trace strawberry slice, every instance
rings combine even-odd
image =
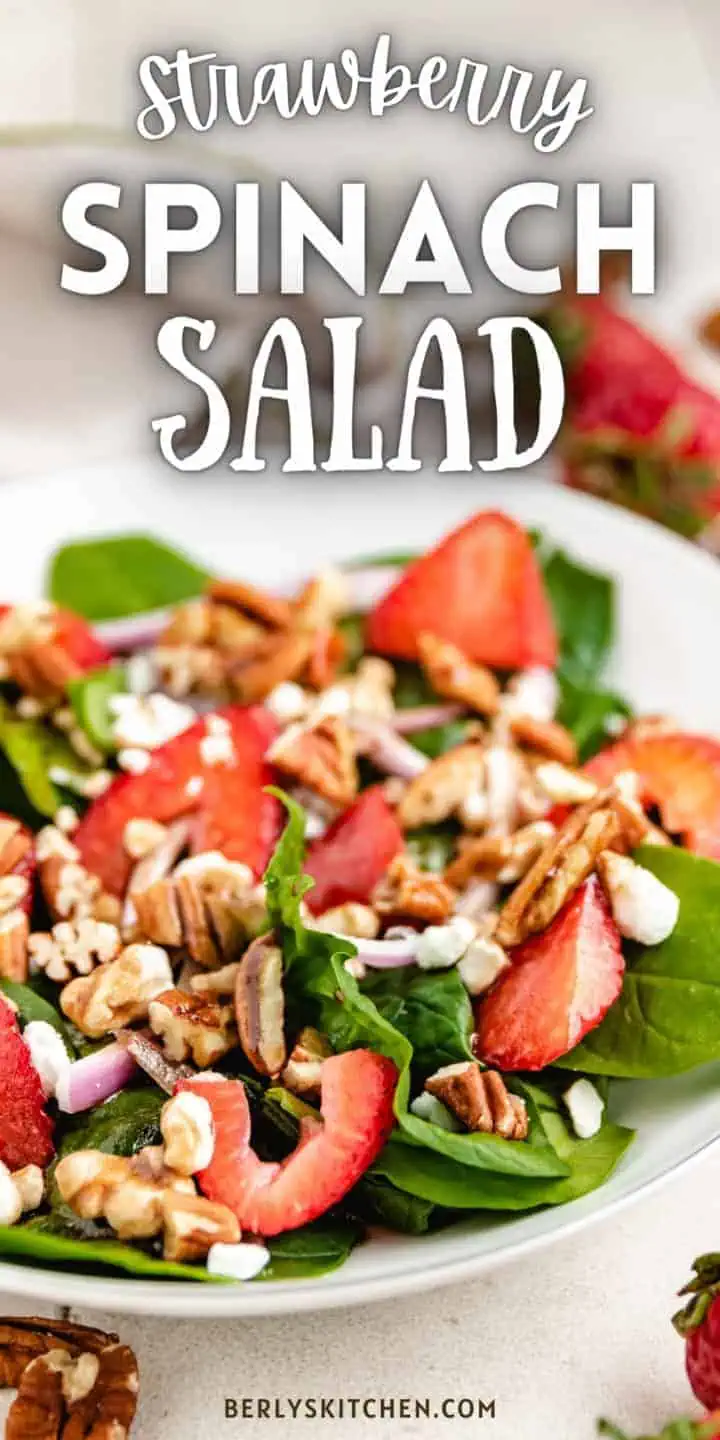
[[[28,893],[20,903],[21,907],[29,914],[33,904],[33,885],[36,868],[36,860],[33,836],[29,830],[11,815],[0,811],[0,877],[11,875],[18,876],[28,881]]]
[[[557,659],[557,641],[550,606],[530,540],[524,530],[508,516],[494,512],[481,512],[447,537],[439,546],[410,565],[398,582],[367,617],[367,648],[406,659],[417,659],[419,638],[425,631],[456,645],[469,659],[497,668],[517,669],[534,664],[553,668]]]
[[[476,1053],[483,1061],[504,1071],[541,1070],[572,1050],[590,1030],[597,1026],[621,991],[624,967],[619,933],[598,878],[593,875],[577,890],[545,932],[526,941],[512,952],[513,965],[476,1009]]]
[[[265,786],[273,783],[274,773],[263,757],[276,732],[275,722],[265,709],[228,706],[217,713],[229,722],[234,759],[212,764],[203,758],[202,741],[208,733],[206,716],[152,753],[149,766],[143,774],[120,776],[89,809],[73,837],[86,867],[100,878],[107,891],[121,896],[128,881],[131,864],[123,849],[123,831],[131,818],[149,818],[168,823],[184,815],[193,816],[190,843],[193,853],[218,849],[230,860],[246,862],[258,876],[264,870],[281,827],[280,806],[275,798],[264,793]]]
[[[188,1089],[208,1100],[212,1112],[215,1131],[215,1151],[210,1166],[196,1177],[203,1193],[210,1199],[228,1206],[236,1215],[243,1229],[267,1237],[300,1227],[322,1215],[348,1193],[381,1152],[393,1126],[393,1097],[398,1074],[395,1065],[388,1058],[367,1050],[354,1050],[328,1058],[322,1066],[321,1119],[303,1122],[301,1138],[294,1152],[282,1163],[262,1162],[250,1146],[250,1111],[242,1082],[222,1079],[207,1074],[179,1082],[178,1090]]]
[[[659,733],[635,737],[631,735],[596,755],[586,766],[586,772],[601,785],[607,784],[620,772],[631,769],[639,775],[644,803],[659,807],[664,828],[673,835],[679,835],[687,849],[720,862],[720,743],[710,738],[683,733]]]
[[[40,1079],[32,1063],[28,1049],[23,1040],[8,1006],[4,1004],[0,1006],[0,1159],[12,1172],[30,1164],[46,1166],[55,1152],[52,1141],[53,1124],[46,1112],[44,1095]]]
[[[350,808],[310,847],[305,866],[305,872],[313,877],[315,885],[306,898],[312,914],[319,914],[331,907],[354,901],[365,903],[369,901],[372,891],[392,860],[404,847],[403,833],[379,786],[367,789]]]

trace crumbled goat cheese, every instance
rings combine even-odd
[[[467,991],[474,996],[484,993],[509,966],[511,962],[502,947],[495,941],[490,938],[480,936],[473,940],[467,950],[458,963],[458,973]]]
[[[119,747],[152,750],[162,745],[191,726],[197,718],[192,708],[158,692],[145,696],[118,694],[111,697],[108,704],[112,719],[112,735]]]
[[[511,680],[506,693],[503,697],[503,711],[511,717],[526,716],[540,722],[547,722],[553,719],[557,708],[559,697],[558,683],[552,670],[537,666],[520,672]]]
[[[607,850],[603,857],[601,875],[618,928],[623,936],[649,946],[660,944],[673,932],[679,915],[679,900],[677,895],[648,870],[628,857]]]
[[[465,953],[475,937],[476,927],[466,916],[456,915],[444,925],[430,926],[419,936],[416,951],[416,963],[422,969],[446,968],[457,963]]]
[[[446,1106],[436,1097],[424,1091],[410,1103],[409,1109],[411,1113],[419,1118],[451,1132],[459,1132],[462,1127]]]
[[[586,1078],[580,1078],[564,1093],[563,1098],[574,1131],[579,1139],[590,1139],[600,1131],[603,1122],[604,1102],[593,1084]]]
[[[217,1243],[211,1246],[207,1256],[207,1269],[210,1274],[226,1277],[241,1281],[250,1281],[267,1266],[271,1258],[269,1249],[262,1244],[254,1243],[240,1242],[235,1244]]]
[[[282,725],[303,719],[307,715],[309,703],[307,695],[301,686],[294,682],[287,681],[280,684],[273,689],[265,699],[265,706]]]
[[[0,1225],[11,1226],[17,1223],[22,1214],[22,1203],[20,1193],[7,1167],[0,1161]]]
[[[47,1098],[54,1097],[59,1083],[69,1070],[71,1063],[61,1036],[55,1028],[45,1021],[32,1021],[27,1024],[23,1033],[23,1039],[29,1051],[31,1061],[40,1079],[44,1093]]]

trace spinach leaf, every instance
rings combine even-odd
[[[257,1281],[288,1280],[312,1277],[331,1272],[343,1264],[362,1236],[361,1227],[347,1219],[326,1217],[317,1222],[273,1238],[267,1243],[271,1253],[271,1262],[257,1277]]]
[[[91,672],[68,684],[68,696],[79,726],[98,749],[107,754],[113,753],[117,748],[112,729],[112,716],[108,705],[112,697],[127,690],[125,666],[111,665]]]
[[[79,1239],[65,1232],[62,1222],[51,1215],[37,1218],[25,1224],[0,1228],[0,1255],[21,1263],[53,1265],[86,1273],[120,1270],[136,1276],[163,1279],[192,1280],[219,1283],[231,1283],[210,1274],[203,1268],[171,1263],[156,1257],[141,1248],[112,1240],[93,1240]]]
[[[67,607],[93,621],[119,618],[175,604],[201,593],[210,578],[207,571],[181,552],[150,536],[141,533],[122,536],[104,537],[67,544],[57,551],[51,562],[47,585],[50,598],[59,605]]]
[[[422,971],[413,965],[401,969],[370,972],[363,984],[363,993],[370,996],[381,1015],[408,1039],[413,1049],[413,1067],[423,1078],[441,1066],[472,1058],[470,1041],[473,1025],[472,1009],[467,991],[455,968],[442,971]]]
[[[610,654],[614,638],[614,583],[609,577],[579,565],[558,548],[549,552],[541,545],[539,557],[558,632],[562,673],[577,685],[584,686],[598,679]]]
[[[634,1139],[634,1131],[617,1125],[605,1119],[599,1132],[588,1140],[579,1140],[572,1131],[559,1097],[539,1083],[523,1085],[526,1098],[534,1103],[546,1134],[558,1154],[569,1165],[571,1174],[565,1179],[556,1181],[551,1187],[552,1193],[546,1203],[562,1204],[582,1197],[605,1183]]]
[[[616,736],[617,730],[632,714],[632,710],[625,700],[614,692],[576,685],[561,673],[559,677],[560,689],[560,702],[557,718],[572,734],[577,744],[581,761],[585,761]]]
[[[146,1146],[160,1143],[159,1116],[166,1098],[159,1089],[144,1086],[140,1088],[124,1090],[93,1110],[67,1122],[66,1130],[58,1150],[59,1157],[84,1149],[96,1149],[109,1154],[130,1156]]]
[[[39,721],[18,718],[6,702],[0,701],[0,749],[15,772],[29,803],[40,816],[52,817],[63,802],[63,790],[50,780],[49,772],[54,767],[59,767],[75,774],[86,773],[87,769],[64,737]]]
[[[75,1057],[75,1049],[68,1028],[55,1007],[33,988],[31,984],[20,984],[0,977],[0,991],[16,1005],[23,1026],[33,1021],[43,1021],[53,1027],[60,1035],[71,1058]]]
[[[410,738],[412,744],[429,758],[433,759],[464,742],[467,736],[467,721],[457,720],[442,725],[415,732]]]
[[[464,1169],[492,1175],[546,1179],[568,1175],[569,1167],[559,1159],[539,1123],[533,1124],[528,1142],[512,1142],[497,1136],[452,1134],[411,1114],[407,1109],[413,1052],[409,1040],[386,1019],[345,968],[344,961],[356,952],[353,944],[319,932],[306,930],[300,917],[300,900],[306,886],[301,875],[304,847],[304,814],[299,805],[276,791],[284,801],[290,818],[265,875],[270,923],[280,934],[286,959],[286,994],[291,1012],[298,1022],[313,1024],[327,1035],[334,1050],[342,1052],[363,1046],[385,1054],[395,1062],[399,1075],[395,1099],[395,1112],[403,1143],[419,1155],[426,1148]],[[400,1187],[425,1198],[434,1199],[401,1183]],[[394,1182],[394,1176],[383,1169],[386,1178]]]
[[[377,1225],[406,1234],[417,1235],[426,1233],[442,1216],[438,1208],[432,1203],[399,1189],[379,1175],[369,1171],[345,1199],[342,1208],[351,1215],[370,1225]]]
[[[679,849],[647,846],[639,851],[636,858],[680,897],[679,921],[672,935],[660,945],[648,948],[632,943],[626,947],[627,969],[621,994],[599,1027],[559,1064],[564,1068],[621,1077],[651,1078],[678,1074],[720,1057],[720,865]]]
[[[395,677],[394,698],[397,709],[415,708],[427,704],[436,703],[438,698],[430,683],[420,666],[411,662],[400,661],[395,663]]]

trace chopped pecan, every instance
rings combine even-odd
[[[357,902],[349,901],[311,918],[307,923],[310,928],[360,939],[373,939],[377,937],[380,927],[379,918],[371,906]]]
[[[435,692],[444,698],[456,701],[483,715],[495,714],[499,706],[500,690],[494,675],[487,667],[473,662],[456,646],[428,633],[423,633],[419,640],[419,653],[421,663]]]
[[[113,921],[119,919],[120,905],[116,898],[105,894],[99,879],[90,873],[78,859],[63,858],[60,854],[52,853],[43,859],[38,851],[38,875],[47,907],[53,920],[58,921],[71,919],[92,918]],[[60,837],[70,849],[74,849],[66,836]]]
[[[29,936],[28,948],[33,970],[44,970],[49,978],[59,983],[64,983],[70,980],[73,974],[89,975],[97,965],[106,963],[116,958],[121,948],[120,932],[115,925],[90,919],[60,922],[54,926],[51,933],[35,932]]]
[[[286,1061],[284,1025],[283,956],[281,947],[274,942],[273,934],[259,937],[250,945],[240,964],[235,987],[235,1012],[241,1044],[245,1054],[259,1073],[274,1076],[280,1073]]]
[[[529,715],[517,714],[510,717],[510,729],[514,740],[519,746],[567,766],[576,766],[578,757],[576,740],[565,727],[555,720],[541,720]]]
[[[282,771],[332,804],[344,809],[351,803],[357,792],[359,781],[352,734],[345,722],[339,717],[330,715],[322,717],[309,727],[299,724],[289,726],[268,750],[268,759]]]
[[[149,1020],[152,1031],[161,1039],[166,1056],[173,1062],[182,1062],[190,1058],[200,1068],[208,1068],[237,1045],[238,1039],[233,1006],[173,988],[169,988],[154,996],[149,1005]]]
[[[627,816],[627,808],[611,788],[597,793],[592,799],[573,811],[553,837],[549,840],[534,863],[507,900],[498,920],[496,939],[504,946],[515,946],[531,934],[541,932],[550,924],[565,902],[594,869],[598,854],[607,848],[625,851],[634,843],[632,826],[638,819],[633,815],[631,824]]]
[[[245,704],[260,702],[281,683],[297,680],[301,676],[312,656],[314,640],[312,633],[303,631],[279,631],[261,636],[252,649],[228,661],[227,670],[228,683],[234,696]]]
[[[467,743],[453,748],[435,759],[417,776],[411,781],[400,800],[397,811],[398,821],[404,829],[414,829],[426,824],[434,824],[446,820],[464,805],[470,795],[482,795],[484,790],[486,764],[484,750],[478,743]]]
[[[0,916],[0,977],[11,981],[24,982],[28,975],[28,956],[29,924],[27,914],[22,909],[13,909]]]
[[[422,922],[428,924],[442,923],[453,911],[455,895],[440,875],[420,870],[408,855],[403,853],[394,858],[384,876],[375,888],[372,897],[373,906],[386,923]]]
[[[324,630],[331,629],[337,620],[347,613],[349,606],[349,593],[347,581],[340,570],[327,569],[309,581],[302,590],[293,605],[293,623],[301,628],[316,630]]]
[[[234,996],[237,977],[240,967],[240,961],[235,961],[228,964],[217,970],[199,973],[190,978],[190,987],[193,993],[204,997],[215,998],[219,996]]]
[[[549,822],[540,820],[521,828],[511,835],[503,834],[461,839],[457,856],[445,871],[445,879],[453,888],[463,889],[473,877],[497,881],[501,884],[513,883],[525,874],[554,833],[555,827]]]
[[[92,1038],[100,1038],[114,1030],[147,1017],[150,1002],[158,995],[172,986],[172,974],[166,952],[155,945],[131,944],[116,959],[98,967],[90,975],[77,977],[64,987],[60,999],[62,1011],[85,1034]]]
[[[231,607],[252,619],[269,629],[290,629],[294,624],[293,608],[290,603],[250,584],[242,581],[218,580],[210,585],[208,593],[212,602]]]
[[[264,895],[255,884],[252,872],[246,867],[226,860],[220,854],[209,854],[196,856],[178,866],[171,876],[157,881],[143,890],[132,889],[132,899],[137,931],[155,943],[173,948],[186,947],[192,959],[209,970],[238,954],[250,936],[262,922],[265,912]]]
[[[321,1089],[322,1067],[324,1062],[332,1053],[331,1047],[325,1037],[311,1027],[305,1027],[300,1033],[289,1057],[281,1078],[284,1086],[293,1093],[302,1098],[319,1098]]]
[[[498,1072],[482,1069],[477,1062],[469,1061],[444,1067],[426,1080],[425,1089],[441,1101],[469,1131],[498,1135],[511,1140],[525,1140],[528,1134],[527,1108],[523,1100],[509,1092],[503,1078]]]

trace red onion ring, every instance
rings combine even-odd
[[[59,1109],[65,1114],[75,1114],[89,1110],[124,1088],[136,1071],[136,1065],[132,1056],[122,1044],[113,1043],[96,1052],[71,1063],[57,1082],[56,1098]]]

